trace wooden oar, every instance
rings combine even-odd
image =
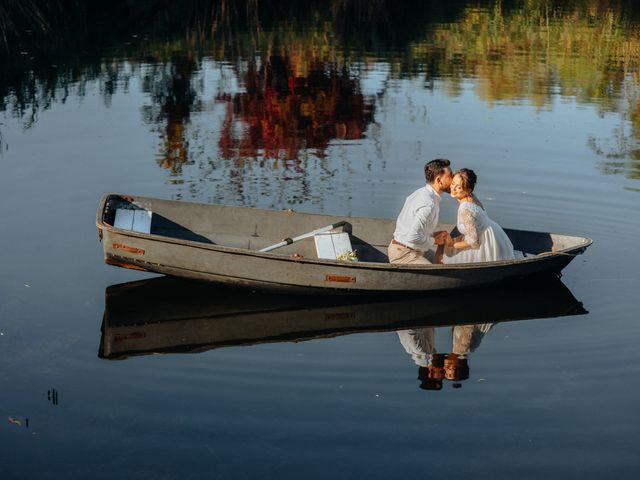
[[[324,233],[344,225],[348,223],[344,221],[341,221],[334,224],[323,227],[301,235],[291,238],[289,237],[278,243],[264,248],[259,250],[259,252],[268,252],[273,250],[284,246],[289,245],[300,240],[314,236],[314,235]]]

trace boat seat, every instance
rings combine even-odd
[[[351,253],[353,250],[349,236],[349,233],[345,232],[336,233],[332,232],[323,233],[314,235],[314,238],[316,249],[318,259],[338,259],[341,255]]]
[[[152,212],[142,209],[128,209],[118,208],[115,214],[114,227],[137,232],[149,234],[151,230]]]

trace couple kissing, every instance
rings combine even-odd
[[[502,228],[488,216],[484,207],[473,193],[477,182],[477,177],[473,170],[464,168],[453,172],[450,166],[450,161],[445,159],[436,159],[427,163],[424,168],[426,184],[407,197],[397,220],[393,238],[388,248],[389,262],[395,264],[412,264],[417,265],[471,263],[514,259],[515,255],[513,245]],[[457,233],[454,238],[448,231],[436,231],[439,220],[440,201],[442,193],[448,193],[459,202],[457,217]]]

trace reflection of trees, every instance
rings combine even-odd
[[[528,101],[539,107],[550,105],[552,97],[559,92],[565,96],[574,96],[579,101],[595,104],[607,111],[615,111],[615,100],[620,93],[627,75],[638,75],[640,64],[640,30],[636,24],[631,24],[619,2],[600,2],[584,0],[571,8],[564,8],[544,0],[526,0],[522,2],[494,2],[490,8],[469,7],[456,22],[437,26],[422,40],[411,44],[409,58],[432,69],[426,73],[445,78],[445,83],[460,84],[464,78],[476,77],[476,93],[489,103],[509,101]],[[450,91],[460,90],[451,85]],[[504,4],[510,4],[508,11]]]
[[[640,179],[640,92],[632,79],[626,79],[624,89],[626,93],[623,100],[619,102],[618,109],[619,123],[606,135],[601,137],[593,135],[588,136],[587,144],[602,160],[598,166],[601,172],[606,175],[623,175],[630,179]]]
[[[80,59],[78,50],[124,52],[132,58],[156,57],[166,49],[188,51],[197,56],[207,54],[219,59],[251,58],[255,52],[277,51],[284,45],[314,50],[348,59],[355,46],[362,49],[356,59],[388,59],[397,75],[410,75],[422,71],[433,77],[445,78],[451,92],[459,91],[457,84],[470,76],[479,78],[477,93],[489,102],[527,99],[537,106],[548,105],[557,85],[562,94],[575,96],[582,101],[609,100],[618,92],[623,79],[629,74],[639,79],[640,31],[635,21],[640,7],[623,0],[578,0],[570,5],[552,0],[419,2],[408,0],[346,0],[318,1],[303,5],[298,2],[266,0],[226,0],[215,2],[192,0],[177,4],[160,0],[148,0],[131,4],[123,0],[106,3],[97,2],[78,10],[75,0],[40,1],[36,0],[9,0],[0,4],[0,19],[5,47],[0,53],[21,67],[37,67],[32,71],[36,76],[47,61],[25,65],[20,62],[48,47],[54,37],[57,51],[44,51],[50,57],[59,57],[64,50],[70,57],[48,58],[60,67],[81,61],[86,68],[91,55]],[[152,39],[152,44],[131,40],[133,35]],[[72,82],[84,76],[82,70],[76,70]],[[604,108],[616,110],[615,104],[603,101]],[[69,29],[71,21],[86,27]],[[2,69],[12,68],[6,62]]]
[[[301,2],[266,0],[224,0],[217,2],[191,0],[178,4],[161,0],[96,2],[79,9],[76,1],[8,0],[0,4],[0,20],[5,48],[0,51],[4,61],[3,70],[19,75],[29,70],[37,77],[54,63],[59,67],[78,64],[72,82],[84,77],[82,69],[94,62],[96,52],[122,54],[143,60],[164,51],[188,50],[195,56],[210,55],[219,60],[250,58],[257,52],[275,52],[284,45],[339,56],[347,60],[357,46],[360,50],[356,57],[365,61],[389,60],[397,75],[411,75],[421,71],[454,84],[470,76],[479,78],[478,94],[489,102],[528,99],[538,106],[548,105],[557,85],[563,95],[574,95],[582,101],[609,99],[618,91],[622,80],[629,74],[639,79],[640,30],[635,22],[640,7],[623,0],[578,0],[569,4],[552,0],[419,2],[414,0],[341,0]],[[0,80],[0,96],[4,97],[7,85]],[[39,63],[39,53],[48,57]],[[144,36],[152,43],[140,42]],[[610,102],[605,107],[615,109]]]
[[[640,147],[638,137],[634,136],[638,133],[633,131],[633,136],[627,133],[623,125],[615,128],[612,136],[602,139],[598,139],[594,136],[590,136],[587,141],[588,146],[598,155],[603,158],[599,165],[601,172],[606,175],[623,175],[630,179],[640,179]]]
[[[30,38],[39,36],[44,33],[53,33],[57,28],[58,32],[66,26],[64,9],[74,6],[63,0],[56,0],[45,2],[34,0],[3,0],[0,4],[0,42],[6,51],[16,47],[26,47],[30,42]]]
[[[23,119],[27,128],[35,122],[40,111],[75,94],[82,96],[88,82],[98,81],[105,102],[134,76],[139,75],[154,104],[145,110],[146,120],[162,124],[163,146],[160,163],[176,174],[190,158],[186,132],[190,112],[203,93],[192,81],[193,73],[204,57],[233,64],[247,91],[218,96],[228,110],[219,146],[225,158],[262,156],[291,162],[310,149],[321,156],[332,138],[358,138],[371,116],[372,105],[359,94],[355,77],[345,72],[355,65],[362,71],[375,62],[387,62],[393,78],[424,76],[429,86],[437,78],[449,95],[459,95],[465,82],[472,78],[477,96],[488,103],[526,103],[549,110],[558,94],[596,107],[600,114],[616,112],[625,124],[614,146],[601,139],[589,140],[595,152],[605,157],[604,171],[639,178],[640,118],[637,96],[640,82],[640,4],[626,0],[517,0],[424,2],[417,0],[312,0],[303,3],[290,0],[188,0],[182,3],[165,0],[82,2],[75,0],[7,0],[0,3],[0,107]],[[151,57],[153,68],[138,70]]]
[[[170,170],[174,174],[180,173],[182,166],[189,160],[189,144],[185,131],[189,121],[190,113],[196,99],[197,94],[191,83],[192,75],[198,68],[194,60],[187,54],[174,54],[169,62],[153,65],[145,75],[143,83],[143,90],[151,95],[153,105],[144,109],[145,120],[150,123],[163,125],[162,133],[163,145],[158,161],[159,165]]]
[[[475,78],[475,93],[488,103],[529,103],[539,108],[551,109],[555,97],[559,94],[596,107],[601,115],[613,111],[620,115],[622,125],[604,139],[589,138],[588,143],[595,153],[603,157],[602,171],[606,174],[623,174],[630,178],[640,178],[640,110],[638,98],[640,79],[640,29],[637,5],[623,1],[577,1],[569,6],[552,0],[525,0],[521,2],[493,2],[490,8],[468,7],[456,22],[438,26],[422,40],[411,44],[411,61],[426,66],[425,73],[442,79],[445,91],[455,96],[461,93],[464,79]]]
[[[273,55],[259,63],[252,60],[243,76],[246,91],[230,97],[220,95],[219,100],[227,102],[226,114],[219,143],[221,153],[224,158],[241,157],[279,159],[289,162],[298,162],[301,149],[315,149],[317,156],[322,157],[331,139],[360,139],[366,126],[373,118],[373,101],[365,99],[360,92],[357,78],[351,77],[345,68],[341,69],[316,59],[306,64],[303,59],[293,59],[288,56]],[[243,128],[234,128],[239,121]]]

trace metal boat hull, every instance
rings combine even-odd
[[[476,287],[506,282],[510,280],[541,275],[557,275],[578,254],[583,252],[592,243],[589,238],[505,229],[517,249],[530,252],[536,256],[515,260],[454,265],[398,265],[389,263],[384,252],[393,232],[394,220],[356,217],[342,217],[226,206],[199,204],[131,196],[105,195],[99,205],[96,222],[103,244],[105,260],[108,264],[186,278],[235,286],[308,293],[336,293],[416,292]],[[362,261],[352,262],[316,258],[312,238],[268,253],[261,253],[259,249],[288,237],[343,220],[348,222],[350,237]],[[150,234],[113,227],[114,210],[121,207],[145,209],[154,213]],[[453,230],[453,225],[439,225],[443,229]]]

